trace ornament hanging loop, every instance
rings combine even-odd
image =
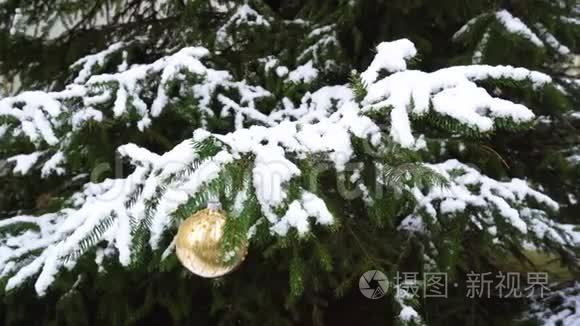
[[[217,196],[213,195],[209,197],[207,205],[207,209],[211,212],[215,213],[221,209],[221,204]]]

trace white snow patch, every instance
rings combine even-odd
[[[534,32],[530,30],[530,28],[523,23],[519,18],[512,16],[512,14],[506,10],[502,10],[495,13],[495,15],[498,20],[506,29],[509,32],[518,34],[531,41],[535,45],[539,47],[543,47],[543,43]]]
[[[297,68],[289,72],[287,80],[291,82],[298,83],[302,82],[304,83],[308,83],[314,80],[318,75],[318,71],[315,67],[314,69],[312,59],[306,63],[297,67]]]
[[[362,80],[368,85],[372,84],[378,78],[380,70],[384,69],[390,72],[402,71],[407,69],[406,61],[416,55],[417,51],[413,43],[407,39],[402,39],[390,42],[381,42],[376,48],[377,53],[368,68],[361,75]]]
[[[34,165],[38,160],[42,152],[35,152],[28,154],[22,154],[11,157],[6,160],[9,162],[15,162],[16,164],[12,171],[15,173],[19,173],[23,175],[27,174]]]

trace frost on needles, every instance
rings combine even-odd
[[[412,154],[425,149],[425,137],[414,129],[416,121],[444,121],[454,135],[462,133],[484,135],[499,129],[516,129],[533,121],[534,114],[523,105],[495,97],[476,83],[485,80],[514,80],[539,90],[551,81],[547,75],[521,68],[482,65],[458,66],[427,72],[409,69],[408,62],[418,52],[408,39],[378,44],[375,59],[352,85],[327,85],[307,92],[298,104],[285,97],[278,103],[258,101],[272,95],[266,88],[235,80],[229,72],[210,68],[211,53],[200,47],[185,48],[149,64],[123,65],[116,73],[94,74],[95,69],[112,54],[123,50],[126,44],[114,44],[103,52],[81,59],[72,67],[79,72],[70,85],[58,92],[29,91],[1,99],[2,142],[27,141],[35,150],[8,158],[14,165],[13,172],[24,174],[40,169],[42,176],[63,175],[70,168],[67,162],[80,130],[91,123],[102,123],[107,119],[127,119],[143,132],[165,110],[184,109],[176,104],[185,98],[196,104],[185,107],[199,118],[201,127],[168,152],[160,155],[131,143],[121,146],[116,150],[135,167],[127,177],[85,184],[83,190],[68,198],[66,209],[38,216],[18,215],[0,220],[0,277],[6,281],[6,290],[17,288],[28,280],[34,280],[36,293],[44,295],[62,269],[73,269],[81,257],[92,254],[100,267],[105,259],[129,266],[147,246],[166,257],[173,253],[172,237],[181,219],[204,207],[209,196],[218,196],[228,213],[230,235],[225,237],[224,250],[235,246],[240,237],[255,238],[259,233],[274,237],[296,236],[306,238],[319,227],[332,227],[339,219],[352,218],[332,211],[318,187],[309,185],[309,177],[316,178],[318,163],[326,163],[328,169],[360,191],[370,213],[390,204],[378,193],[387,192],[397,200],[410,202],[413,208],[395,226],[402,232],[416,232],[427,236],[436,233],[438,223],[445,219],[470,219],[466,226],[487,234],[497,245],[511,246],[514,241],[542,247],[566,248],[571,237],[548,217],[559,205],[520,179],[498,181],[483,175],[475,168],[454,160],[426,164]],[[318,74],[306,64],[302,70],[295,70],[292,79],[307,86]],[[364,179],[358,163],[371,160],[377,172],[377,186]],[[212,130],[210,121],[231,118],[234,122],[234,131],[224,134]],[[211,110],[210,103],[219,103],[222,111]],[[425,254],[436,258],[438,252],[427,250]],[[416,316],[406,306],[404,316]],[[241,18],[253,12],[241,12]]]

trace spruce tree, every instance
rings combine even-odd
[[[565,283],[566,289],[547,298],[563,297],[561,305],[536,297],[530,306],[527,299],[466,298],[466,276],[474,272],[548,272],[557,282],[578,278],[578,208],[580,176],[577,111],[579,84],[572,68],[578,40],[579,6],[573,1],[270,1],[6,0],[0,2],[0,74],[4,83],[0,95],[0,289],[4,303],[0,315],[5,324],[146,324],[154,323],[329,324],[354,322],[414,325],[496,325],[530,319],[573,324],[580,313],[573,307],[578,285]],[[174,238],[180,223],[212,201],[217,199],[227,216],[220,253],[228,261],[245,240],[249,243],[247,259],[232,273],[210,281],[193,275],[177,261]],[[384,299],[368,301],[359,291],[360,276],[370,270],[381,270],[392,281]],[[451,286],[446,299],[425,299],[411,293],[431,273],[444,272]],[[395,282],[403,273],[413,273],[417,280]],[[543,265],[549,257],[557,264]]]

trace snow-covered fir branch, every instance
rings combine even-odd
[[[209,68],[200,60],[211,55],[202,47],[185,48],[149,64],[132,65],[118,73],[86,75],[112,50],[80,60],[82,68],[74,83],[59,92],[26,92],[0,100],[0,113],[7,119],[3,141],[18,137],[26,139],[39,150],[8,159],[16,163],[15,172],[27,173],[43,155],[50,158],[41,165],[42,174],[63,173],[68,139],[88,120],[99,122],[105,116],[116,120],[132,111],[139,130],[145,130],[175,99],[166,91],[177,82],[180,96],[195,99],[198,106],[190,107],[202,116],[202,126],[193,136],[161,155],[130,143],[116,149],[135,166],[127,177],[86,184],[83,190],[70,199],[68,208],[39,216],[18,215],[1,221],[0,227],[7,230],[23,223],[35,225],[23,231],[3,232],[0,241],[0,276],[7,279],[6,290],[12,290],[33,277],[37,293],[43,296],[63,268],[74,269],[75,262],[88,251],[98,250],[97,263],[114,258],[127,267],[139,252],[135,244],[136,228],[145,226],[149,235],[147,243],[154,250],[168,251],[167,236],[179,221],[177,211],[200,196],[221,188],[225,197],[238,196],[232,187],[219,188],[219,183],[229,180],[230,170],[235,168],[250,181],[243,187],[259,205],[258,215],[254,216],[252,228],[262,228],[274,236],[286,236],[291,231],[305,237],[316,225],[331,226],[337,219],[318,192],[295,181],[306,172],[299,167],[311,158],[328,163],[337,174],[350,173],[347,166],[370,155],[382,155],[392,144],[413,151],[416,142],[411,118],[429,113],[453,119],[462,125],[487,133],[497,127],[496,119],[508,120],[516,124],[530,122],[535,116],[525,106],[494,97],[475,82],[488,79],[509,79],[527,82],[538,90],[551,80],[548,76],[521,68],[474,65],[450,67],[430,73],[407,69],[406,61],[418,52],[409,40],[380,43],[375,59],[362,75],[368,91],[362,103],[357,102],[350,87],[342,85],[326,86],[308,93],[297,104],[285,98],[271,110],[265,110],[256,103],[256,99],[271,94],[265,89],[234,80],[228,72]],[[531,241],[549,241],[561,246],[569,245],[566,234],[545,216],[559,206],[548,197],[534,190],[523,180],[495,181],[456,161],[430,165],[416,163],[408,170],[379,160],[377,171],[402,168],[398,182],[382,182],[389,189],[412,194],[417,205],[414,213],[401,223],[400,229],[421,225],[447,214],[456,214],[474,208],[482,212],[470,218],[472,223],[493,236],[497,235],[496,223],[506,223]],[[223,119],[232,113],[235,117],[234,131],[222,135],[203,128],[205,119]],[[369,208],[382,200],[373,195],[373,185],[352,177],[367,193]],[[417,180],[429,180],[434,173],[445,179],[445,188]],[[223,109],[217,115],[208,105],[215,98]],[[356,141],[366,142],[373,153],[357,150]],[[237,100],[216,90],[224,88],[235,92]],[[404,307],[402,318],[414,315]],[[390,121],[386,126],[378,123],[378,119]],[[247,229],[250,240],[255,233]],[[533,201],[544,205],[534,206]]]
[[[525,317],[532,316],[532,320],[536,320],[546,326],[565,325],[573,325],[580,322],[580,283],[576,281],[561,285],[556,289],[552,289],[548,294],[543,297],[535,297],[531,306]]]
[[[493,270],[502,266],[496,259],[522,258],[526,252],[545,253],[570,267],[577,262],[580,230],[566,217],[578,207],[577,179],[580,153],[574,129],[579,114],[565,110],[576,105],[577,80],[572,76],[575,45],[572,29],[578,26],[578,10],[569,10],[569,1],[538,1],[557,14],[545,15],[517,6],[474,5],[460,15],[449,12],[425,23],[398,25],[416,10],[381,1],[377,12],[369,12],[368,1],[342,1],[335,9],[315,1],[308,4],[215,0],[205,2],[157,1],[153,7],[140,0],[82,3],[59,16],[36,12],[33,2],[0,1],[0,34],[17,42],[59,46],[78,35],[97,35],[47,76],[35,74],[44,61],[7,63],[0,49],[0,70],[19,84],[0,94],[0,175],[6,182],[2,203],[13,201],[0,211],[0,294],[10,296],[29,290],[49,298],[64,287],[68,297],[86,284],[126,269],[135,275],[157,269],[185,274],[175,266],[176,231],[182,221],[218,198],[227,217],[221,249],[223,263],[239,257],[233,249],[247,239],[252,262],[269,259],[263,266],[249,265],[215,283],[246,284],[239,279],[271,271],[274,263],[289,280],[288,302],[319,295],[318,283],[339,295],[354,288],[359,270],[383,269],[390,274],[406,269],[407,261],[422,273],[444,271],[459,281],[458,271],[488,263]],[[431,306],[395,284],[387,295],[393,299],[393,319],[404,325],[428,325]],[[539,301],[528,314],[547,321],[574,320],[577,285],[555,296],[567,298],[558,309]],[[435,41],[463,24],[452,39],[463,43],[448,50],[435,49]],[[535,134],[540,129],[567,139],[557,144]],[[544,180],[541,168],[551,179],[556,165],[567,173],[562,180]],[[405,39],[392,39],[393,35],[405,35],[418,43]],[[318,5],[332,12],[319,16]],[[436,38],[424,37],[435,31],[441,32]]]
[[[557,37],[547,28],[545,23],[538,21],[527,22],[520,17],[517,17],[507,10],[503,9],[498,11],[483,13],[473,18],[466,23],[453,35],[453,39],[472,42],[473,38],[473,33],[479,33],[476,38],[480,40],[475,47],[472,63],[479,63],[484,55],[491,34],[496,34],[500,31],[505,33],[509,36],[519,38],[525,40],[542,51],[548,48],[563,57],[569,56],[571,52],[569,48],[557,39]],[[559,23],[572,23],[574,19],[563,17]],[[550,24],[553,30],[555,24]]]

